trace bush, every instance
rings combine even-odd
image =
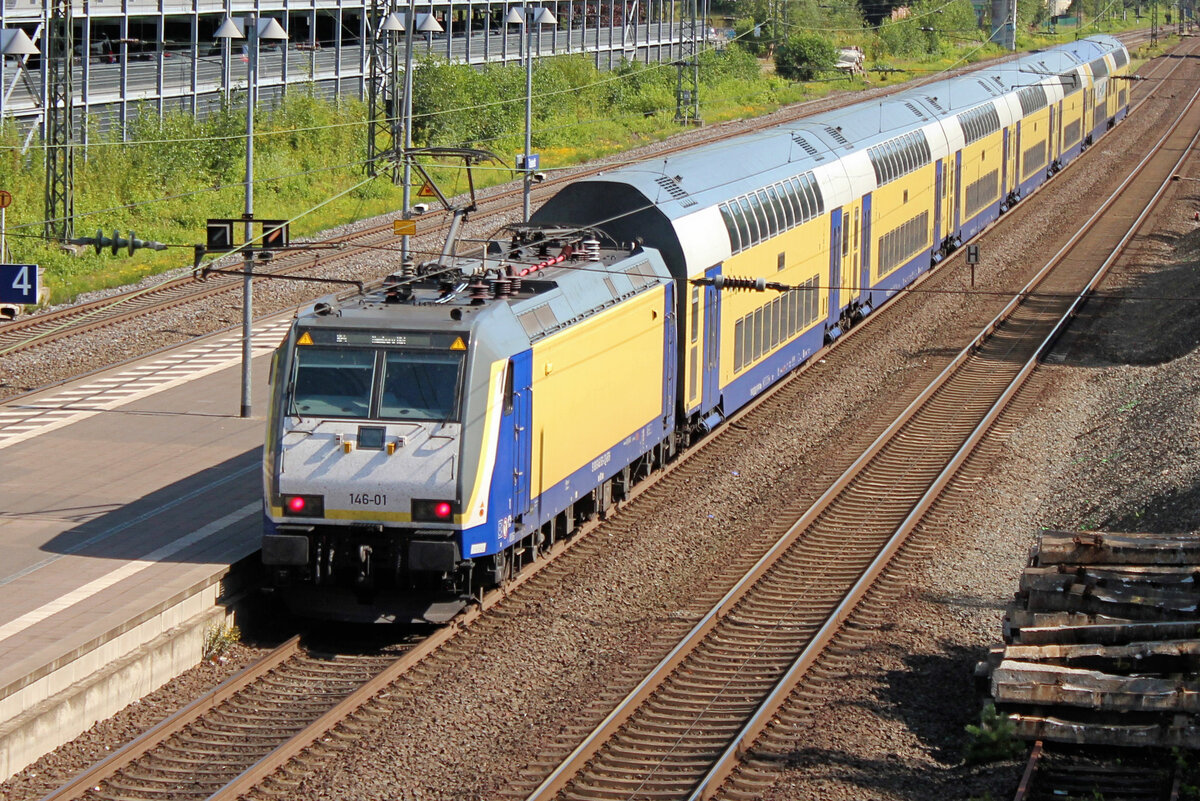
[[[966,731],[972,737],[966,749],[965,758],[968,764],[973,764],[1014,759],[1021,756],[1025,750],[1025,743],[1015,738],[1015,727],[1007,717],[998,713],[994,705],[989,703],[982,711],[979,725],[966,725]]]
[[[799,33],[791,36],[780,45],[776,51],[774,59],[777,73],[782,77],[790,80],[803,81],[813,80],[820,73],[833,67],[837,58],[837,52],[833,44],[817,33]]]

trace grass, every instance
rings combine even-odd
[[[193,245],[203,240],[205,220],[210,217],[239,217],[244,204],[245,113],[237,98],[203,122],[181,114],[160,119],[150,110],[134,122],[129,143],[115,142],[93,134],[88,148],[75,153],[75,236],[135,232],[138,237],[166,242],[171,249],[115,256],[78,248],[72,254],[42,237],[44,170],[40,148],[22,152],[22,139],[13,126],[0,129],[0,186],[12,192],[16,201],[8,210],[10,260],[42,265],[50,304],[68,301],[85,292],[132,283],[191,262]],[[292,219],[292,238],[301,239],[350,221],[398,210],[402,192],[384,176],[368,182],[364,170],[366,108],[356,100],[325,101],[310,90],[292,90],[280,106],[258,115],[255,136],[255,213],[262,218]],[[672,136],[681,129],[674,121],[675,69],[669,65],[627,65],[615,73],[598,73],[585,57],[561,57],[535,69],[536,120],[534,144],[546,171],[578,164]],[[505,163],[476,170],[477,187],[511,181],[511,155],[523,147],[523,67],[491,67],[485,74],[432,62],[415,72],[414,111],[422,121],[415,130],[437,144],[473,143],[496,152]],[[763,115],[789,104],[889,82],[886,73],[871,80],[836,78],[792,84],[775,77],[771,64],[732,48],[723,58],[708,54],[702,62],[702,117],[706,125]],[[868,67],[890,67],[912,75],[932,73],[1002,54],[996,45],[957,43],[938,53],[918,57],[869,60]],[[446,195],[466,190],[462,169],[441,168],[433,173]],[[1026,48],[1071,40],[1073,30],[1052,37],[1021,35],[1019,45]],[[446,114],[446,105],[472,108],[466,113]]]

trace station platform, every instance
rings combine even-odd
[[[261,459],[270,354],[286,331],[290,316],[259,322],[254,331],[254,418],[240,419],[241,331],[210,337],[0,405],[0,781],[200,661],[206,636],[228,621],[231,568],[257,552],[261,530]]]

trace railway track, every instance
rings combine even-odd
[[[903,503],[892,504],[892,498],[900,481],[906,481],[911,467],[927,474],[936,467],[927,447],[920,447],[917,455],[905,456],[903,451],[893,450],[889,469],[857,482],[856,486],[876,494],[861,496],[869,500],[850,501],[839,513],[810,512],[802,521],[821,518],[821,525],[830,525],[834,541],[854,542],[853,552],[847,556],[847,564],[831,570],[825,553],[815,547],[819,542],[816,534],[793,538],[802,541],[807,550],[788,558],[783,567],[773,568],[762,561],[755,572],[783,582],[772,598],[750,602],[745,605],[733,602],[732,596],[707,590],[717,611],[709,622],[715,631],[717,624],[733,624],[735,628],[713,641],[708,650],[684,649],[677,652],[679,666],[687,665],[693,672],[670,685],[684,690],[683,703],[695,713],[717,711],[721,731],[728,730],[728,719],[751,715],[763,722],[771,717],[770,713],[754,712],[762,707],[753,694],[767,692],[781,700],[788,695],[783,690],[770,691],[771,680],[752,681],[741,690],[742,696],[732,700],[722,695],[724,688],[703,687],[707,678],[748,650],[762,656],[767,677],[778,677],[789,672],[796,662],[784,652],[807,640],[813,641],[813,633],[822,631],[831,624],[822,624],[818,611],[809,616],[797,615],[796,597],[841,609],[849,617],[851,606],[838,605],[839,591],[835,582],[821,594],[816,591],[811,574],[826,574],[840,580],[843,587],[852,580],[856,566],[872,563],[871,553],[877,548],[878,533],[861,531],[863,520],[875,518],[885,506],[890,507],[894,519],[903,509]],[[384,689],[419,664],[428,671],[432,655],[449,643],[477,619],[482,611],[491,607],[543,570],[554,571],[555,561],[538,562],[503,592],[490,595],[481,608],[471,610],[463,619],[416,646],[403,657],[380,669],[337,703],[318,715],[311,725],[297,731],[294,737],[275,739],[264,757],[243,770],[246,760],[215,753],[206,753],[209,764],[228,763],[227,780],[216,792],[201,797],[232,798],[252,790],[257,797],[285,796],[294,790],[304,768],[291,761],[328,737],[331,731],[346,731],[353,737],[354,720],[367,721],[387,713],[390,691]],[[1010,353],[987,350],[998,342],[1009,343],[1011,338],[1023,336],[1014,333],[1011,322],[1002,323],[998,318],[988,329],[1000,332],[986,341],[977,356],[1002,363],[1016,357]],[[105,785],[106,777],[90,772],[49,798],[76,798],[89,788]],[[559,762],[554,758],[530,766],[526,786],[512,789],[519,796],[541,783]],[[668,710],[661,704],[652,710],[650,730],[666,727],[682,743],[684,734],[698,726],[709,726],[708,722],[681,727],[662,722],[661,716]],[[704,474],[705,460],[690,458],[677,464],[664,475],[670,477]],[[663,628],[662,637],[668,640],[681,639],[693,628],[693,619],[680,619]],[[755,786],[756,779],[767,775],[771,759],[768,755],[763,765],[744,766],[738,776]],[[641,746],[636,746],[618,754],[614,766],[615,775],[629,775],[631,754],[635,757]],[[694,775],[700,767],[695,760],[685,760],[675,766],[670,783],[674,786],[687,774]],[[589,732],[572,730],[565,733],[562,750],[569,752]],[[948,407],[956,414],[965,405],[979,405],[971,389],[971,404],[956,396],[948,395]],[[586,533],[558,546],[559,550],[579,547],[582,552],[588,548]],[[720,736],[703,740],[699,751],[719,751]],[[150,743],[140,739],[127,753],[149,754]],[[123,760],[128,764],[128,758],[119,754],[106,761],[104,770],[111,771]],[[755,641],[745,636],[769,625],[775,628]],[[199,700],[193,707],[216,708],[220,699]],[[150,768],[133,771],[153,777],[158,773],[153,767],[157,757],[151,757]],[[153,791],[140,796],[122,788],[121,797],[155,797]],[[631,670],[642,676],[652,665],[631,665]],[[788,720],[800,714],[790,705],[781,719]],[[878,596],[889,592],[888,588],[876,585],[868,591]],[[812,659],[828,659],[828,651],[818,651],[812,651]],[[600,699],[606,708],[616,705],[622,698]],[[743,734],[725,741],[749,743],[748,735]],[[726,748],[734,764],[738,765],[738,750]],[[830,629],[844,637],[854,629],[850,628]],[[781,533],[794,528],[781,521],[777,527]],[[912,437],[911,428],[904,428],[901,442]],[[940,431],[954,426],[942,420],[937,423]],[[251,677],[269,673],[269,669],[257,669]],[[899,558],[904,559],[907,552],[898,544]],[[775,623],[781,613],[786,617],[784,624]],[[627,782],[620,785],[626,793],[630,788]],[[966,424],[960,421],[955,426],[961,430]],[[761,402],[769,402],[772,395],[766,395]],[[636,490],[639,494],[648,488],[644,485]],[[165,730],[155,735],[162,741]],[[702,448],[692,456],[703,456]],[[879,562],[882,573],[886,562]],[[892,429],[902,430],[898,422]],[[674,791],[668,790],[666,794],[673,797]],[[706,691],[711,700],[703,699]],[[885,450],[882,444],[875,451]],[[854,615],[865,614],[859,609]],[[711,436],[717,439],[721,431]],[[899,585],[893,583],[892,592]],[[759,749],[768,748],[760,743]],[[810,691],[802,689],[800,695]],[[859,462],[868,460],[865,455]]]
[[[66,338],[135,319],[144,315],[228,293],[241,292],[241,279],[229,275],[213,274],[205,282],[198,282],[189,276],[167,280],[160,284],[69,307],[0,324],[0,356],[31,350]],[[321,248],[287,252],[268,263],[256,265],[255,270],[266,273],[321,277],[321,272],[360,254],[391,249],[396,241],[390,220],[362,231],[310,243]],[[657,157],[754,131],[864,98],[861,93],[852,93],[840,98],[819,100],[799,105],[764,120],[745,123],[734,128],[719,126],[704,130],[704,136],[655,152]],[[499,218],[515,213],[521,207],[521,188],[517,185],[500,190],[481,200],[475,217]],[[587,167],[548,180],[534,188],[534,200],[547,197],[566,183],[601,172],[609,166]],[[419,223],[417,237],[427,242],[435,242],[446,234],[450,223],[444,214]],[[870,91],[882,96],[924,82],[916,81]],[[1122,37],[1131,46],[1145,40],[1145,36],[1139,32]]]
[[[1152,762],[1124,754],[1120,760],[1107,760],[1096,755],[1079,752],[1048,751],[1039,740],[1033,747],[1014,801],[1092,801],[1097,798],[1112,801],[1180,801],[1182,788],[1182,774],[1179,764],[1163,754],[1156,754]]]
[[[895,558],[1051,345],[1144,221],[1200,136],[1199,91],[1139,166],[1074,237],[797,521],[779,520],[779,540],[625,699],[524,797],[528,799],[685,799],[758,797],[773,780],[776,764],[788,755],[792,728],[813,700],[804,682],[843,633],[853,641],[855,615],[873,615],[872,599],[895,593],[895,575],[877,591]]]
[[[293,637],[256,663],[136,739],[131,744],[53,793],[48,798],[130,799],[135,798],[206,799],[324,715],[338,703],[404,658],[393,653],[326,653],[301,647],[298,637]],[[402,654],[411,650],[412,642],[399,645]]]

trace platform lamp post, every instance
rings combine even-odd
[[[399,14],[393,11],[387,15],[380,25],[379,30],[387,37],[388,95],[391,99],[388,122],[393,149],[398,148],[402,143],[403,104],[398,89],[398,34],[404,32],[406,27]],[[399,164],[394,164],[392,174],[394,184],[399,180]]]
[[[505,22],[510,25],[522,25],[524,29],[526,73],[525,128],[524,150],[519,165],[523,173],[523,221],[528,222],[530,215],[530,193],[533,170],[530,164],[531,151],[532,107],[532,30],[534,25],[554,25],[557,21],[553,13],[546,7],[535,8],[526,7],[519,10],[513,7],[507,16]]]
[[[39,50],[22,28],[5,28],[0,30],[0,51],[5,57],[13,56],[18,58],[18,69],[24,69],[25,56],[41,54]],[[8,96],[3,88],[7,84],[4,80],[4,59],[0,59],[0,115],[4,109],[4,101]]]
[[[4,102],[7,97],[6,89],[7,83],[4,78],[4,62],[7,57],[12,56],[18,59],[18,70],[24,69],[27,55],[40,55],[39,50],[22,28],[5,28],[0,30],[0,66],[0,119],[2,119],[4,110]],[[6,208],[0,208],[0,261],[6,261],[8,257],[6,242]]]
[[[240,417],[252,417],[251,372],[252,279],[253,253],[249,245],[253,237],[253,137],[254,113],[257,97],[258,44],[260,39],[287,40],[287,33],[273,18],[261,19],[253,14],[242,17],[245,33],[241,32],[232,18],[227,17],[215,33],[214,38],[228,41],[246,38],[248,61],[246,133],[245,202],[244,214],[246,247],[244,251],[242,358],[241,403]]]
[[[411,169],[406,153],[412,146],[412,99],[413,85],[412,76],[414,31],[424,33],[442,32],[443,28],[432,13],[418,16],[415,11],[415,0],[409,0],[408,24],[406,24],[403,116],[404,136],[403,145],[405,153],[400,155],[403,161],[402,180],[402,219],[409,219],[411,206]],[[401,262],[403,272],[411,268],[410,241],[409,235],[403,235],[401,242]]]

